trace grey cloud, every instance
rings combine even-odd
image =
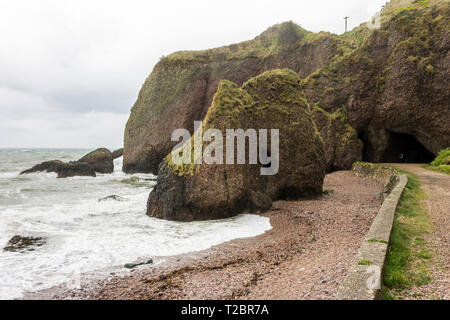
[[[248,1],[236,0],[222,1],[200,0],[145,1],[141,0],[120,1],[112,0],[82,1],[76,0],[8,1],[0,0],[0,117],[0,146],[53,147],[59,146],[90,147],[111,144],[121,144],[126,119],[143,82],[161,55],[167,55],[174,51],[206,49],[251,39],[273,24],[293,19],[305,28],[315,32],[323,30],[341,34],[344,26],[343,16],[350,15],[350,26],[354,27],[367,20],[384,4],[386,0],[349,0],[345,1],[325,0],[268,0]]]

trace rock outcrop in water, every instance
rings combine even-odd
[[[369,28],[363,25],[340,36],[324,33],[313,34],[292,23],[285,23],[272,27],[253,40],[215,49],[193,52],[178,52],[161,59],[143,85],[126,126],[123,168],[124,172],[148,172],[157,173],[158,165],[175,144],[170,138],[174,129],[183,127],[193,132],[193,121],[204,119],[220,80],[227,79],[241,85],[250,78],[269,70],[277,68],[291,68],[302,78],[302,87],[308,102],[315,111],[316,124],[325,144],[328,170],[349,169],[353,161],[359,160],[364,156],[366,160],[381,161],[395,133],[404,133],[412,136],[435,155],[442,149],[450,145],[450,95],[447,82],[450,77],[449,34],[449,1],[439,0],[420,1],[408,0],[393,0],[382,10],[380,28]]]
[[[217,129],[222,136],[223,148],[226,152],[226,128],[251,129],[279,129],[279,169],[275,175],[261,175],[262,164],[218,164],[174,164],[170,155],[165,158],[160,167],[156,186],[150,194],[147,207],[147,214],[153,217],[181,221],[204,220],[230,217],[245,210],[251,212],[264,211],[270,208],[273,200],[284,199],[297,199],[303,197],[321,195],[326,163],[322,140],[313,121],[313,115],[300,90],[299,84],[300,80],[296,72],[287,69],[270,71],[251,79],[240,88],[230,81],[221,81],[210,108],[202,124],[202,130]],[[190,147],[195,144],[192,138],[184,145]],[[247,156],[249,148],[247,143]],[[271,145],[266,148],[271,150]]]
[[[78,160],[77,163],[84,163],[91,167],[95,172],[107,174],[108,173],[112,173],[114,170],[113,160],[113,156],[109,149],[103,148],[99,148],[86,155]]]
[[[37,165],[30,169],[21,172],[20,174],[27,174],[37,172],[56,172],[58,178],[64,178],[76,176],[89,176],[96,177],[96,172],[105,174],[113,172],[114,168],[112,152],[105,148],[100,148],[88,154],[76,161],[66,162],[58,160],[47,161]]]
[[[36,247],[44,245],[46,243],[46,239],[42,237],[32,237],[16,235],[9,240],[7,244],[3,249],[4,251],[11,252],[15,252],[34,251]]]

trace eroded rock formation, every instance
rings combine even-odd
[[[125,132],[124,160],[123,171],[128,172],[157,172],[159,164],[176,143],[169,140],[175,128],[186,128],[193,132],[193,121],[204,119],[220,80],[226,79],[234,82],[239,86],[249,79],[265,71],[277,68],[291,68],[303,79],[301,88],[305,93],[308,102],[315,111],[316,125],[325,143],[327,160],[327,170],[350,169],[352,161],[364,158],[373,162],[384,161],[393,133],[402,133],[410,135],[435,155],[442,149],[450,145],[450,94],[447,83],[450,76],[449,1],[441,0],[418,1],[412,0],[393,0],[382,10],[380,27],[368,28],[365,24],[340,36],[324,33],[313,34],[292,23],[285,23],[272,27],[253,40],[225,47],[202,51],[178,52],[161,59],[145,82],[131,113]]]
[[[230,81],[221,81],[219,87],[202,125],[202,130],[215,129],[219,130],[223,141],[223,150],[231,151],[226,149],[226,128],[251,129],[279,129],[279,169],[275,175],[261,175],[262,163],[230,164],[176,164],[172,161],[171,154],[167,156],[160,166],[157,183],[148,199],[147,214],[154,217],[170,220],[189,221],[222,218],[233,216],[245,210],[252,212],[270,209],[273,200],[284,199],[297,199],[302,197],[321,195],[326,163],[322,140],[313,121],[313,115],[301,92],[299,85],[300,79],[296,72],[287,69],[270,71],[251,79],[241,87]],[[189,148],[193,146],[195,140],[191,138],[185,145]],[[267,149],[271,151],[271,144]]]
[[[58,178],[64,178],[76,176],[96,176],[96,172],[105,174],[112,173],[114,169],[112,152],[105,148],[100,148],[95,150],[76,161],[66,162],[58,160],[47,161],[37,165],[30,169],[21,172],[20,174],[26,174],[45,171],[48,172],[56,172]]]
[[[433,154],[450,145],[450,91],[447,83],[450,78],[450,7],[448,1],[408,1],[393,1],[382,11],[382,28],[370,30],[364,25],[342,36],[356,44],[356,49],[343,46],[344,54],[335,58],[331,64],[323,67],[302,81],[302,87],[305,92],[308,102],[331,113],[341,110],[345,110],[349,125],[358,131],[365,148],[365,161],[378,162],[395,159],[395,155],[386,155],[386,151],[395,152],[390,146],[393,135],[400,133],[412,136]],[[408,157],[407,153],[397,156]]]
[[[118,158],[122,156],[123,156],[123,148],[119,148],[121,149],[114,150],[112,153],[113,160],[114,159]]]

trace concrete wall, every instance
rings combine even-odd
[[[363,163],[355,163],[352,170],[359,176],[371,177],[384,184],[386,193],[384,201],[367,234],[359,250],[356,258],[346,277],[340,286],[336,298],[338,300],[374,300],[380,298],[381,288],[383,283],[384,267],[392,228],[395,214],[398,202],[408,181],[407,175],[398,176],[394,170],[389,168]]]

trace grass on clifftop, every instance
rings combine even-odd
[[[387,300],[394,300],[401,299],[408,295],[408,290],[415,286],[421,286],[431,282],[431,273],[428,268],[430,263],[431,255],[424,237],[432,228],[427,210],[424,207],[423,200],[427,198],[421,188],[418,178],[414,175],[404,172],[400,173],[408,175],[408,183],[403,193],[398,205],[394,221],[385,269],[384,281],[383,298]]]

